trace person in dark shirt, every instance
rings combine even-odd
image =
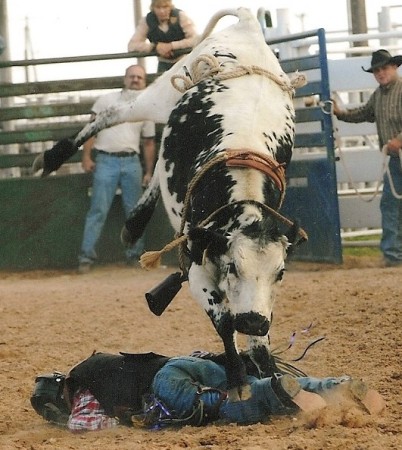
[[[171,0],[152,0],[150,8],[150,13],[145,17],[141,19],[133,35],[128,44],[128,51],[150,52],[155,50],[158,55],[158,72],[163,72],[171,68],[181,57],[176,55],[175,51],[180,49],[193,48],[197,39],[197,33],[193,21],[182,11],[174,7]]]

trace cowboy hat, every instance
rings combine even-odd
[[[402,55],[392,57],[388,51],[384,49],[379,50],[372,53],[371,66],[366,70],[362,65],[362,69],[366,72],[372,73],[374,69],[382,67],[389,64],[393,64],[399,67],[402,63]]]

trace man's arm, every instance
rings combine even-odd
[[[143,144],[144,148],[143,152],[144,170],[143,178],[142,182],[142,186],[145,187],[148,185],[152,177],[153,172],[156,158],[155,138],[144,138]]]
[[[147,34],[149,29],[147,24],[145,18],[142,18],[139,22],[135,30],[134,34],[131,38],[128,44],[128,51],[130,52],[134,51],[143,52],[151,52],[154,48],[153,44],[147,40]]]
[[[397,137],[390,139],[387,143],[388,154],[394,154],[398,155],[398,154],[402,147],[402,133],[399,133]]]
[[[188,48],[192,48],[197,44],[198,37],[194,23],[184,11],[180,11],[179,15],[179,19],[180,25],[184,33],[185,38],[179,41],[172,41],[171,44],[172,50],[183,49]]]
[[[95,137],[94,136],[90,138],[83,144],[83,149],[82,160],[81,164],[84,171],[87,172],[93,172],[95,168],[96,163],[92,160],[91,156],[92,150],[94,146],[95,141]]]
[[[367,103],[359,107],[351,109],[342,109],[333,98],[333,112],[336,117],[340,120],[345,122],[354,123],[368,122],[373,123],[375,122],[374,107],[374,98],[372,94]]]

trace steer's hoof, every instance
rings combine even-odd
[[[37,155],[33,162],[32,167],[33,172],[35,173],[38,171],[43,169],[44,167],[44,153],[39,153],[41,154]]]
[[[231,402],[245,401],[251,398],[251,389],[250,385],[242,385],[244,386],[240,386],[230,389],[228,392],[228,400]]]
[[[385,401],[381,395],[376,391],[374,389],[370,389],[364,381],[360,380],[351,380],[344,383],[344,385],[348,393],[364,410],[370,414],[378,414],[384,409],[386,405]]]
[[[128,246],[132,245],[130,233],[129,232],[125,226],[124,225],[121,231],[120,237],[122,244],[128,247]]]

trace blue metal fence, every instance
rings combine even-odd
[[[288,185],[282,212],[289,217],[299,222],[309,235],[309,240],[298,249],[295,259],[301,260],[334,263],[342,263],[342,249],[340,231],[339,209],[337,191],[334,143],[332,120],[327,108],[330,97],[330,85],[326,47],[325,29],[319,29],[314,31],[290,36],[268,42],[272,47],[276,44],[289,43],[314,37],[318,39],[318,51],[316,55],[307,55],[280,61],[285,72],[290,73],[298,71],[304,73],[307,77],[307,85],[296,90],[296,116],[297,130],[295,142],[295,155],[287,171],[287,179]],[[296,158],[299,149],[313,149],[317,150],[317,158],[305,160]],[[302,98],[315,98],[315,106],[307,106],[303,103]]]

